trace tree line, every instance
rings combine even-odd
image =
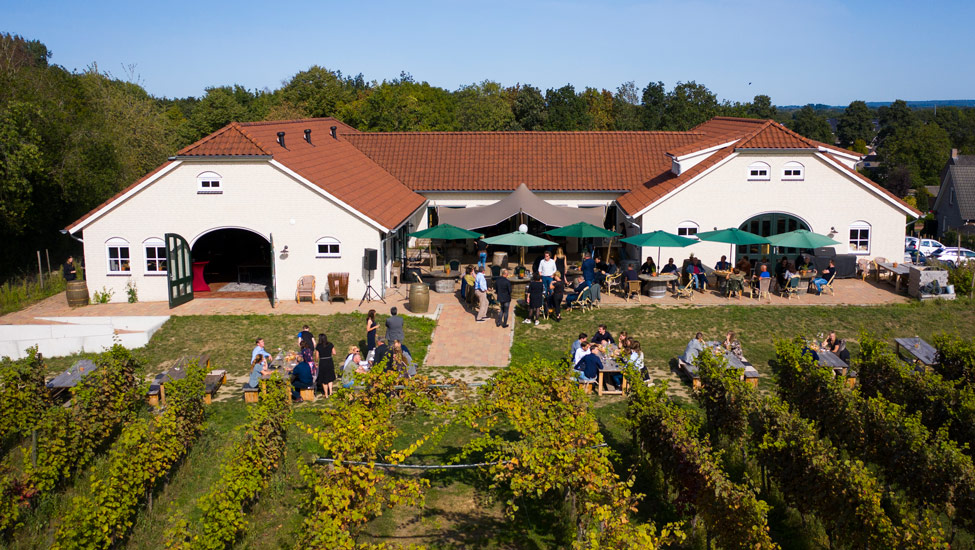
[[[685,131],[715,116],[772,118],[808,137],[865,152],[874,144],[882,160],[882,169],[869,175],[901,196],[923,185],[934,185],[951,147],[975,152],[975,109],[944,108],[913,111],[902,101],[873,111],[857,100],[839,114],[835,135],[825,113],[811,105],[792,111],[777,109],[768,95],[757,95],[748,103],[721,100],[704,85],[693,81],[678,83],[669,91],[662,82],[649,81],[644,87],[631,80],[611,90],[586,87],[578,91],[572,84],[544,90],[529,84],[503,85],[490,79],[449,90],[415,79],[405,72],[390,80],[368,81],[360,74],[351,76],[316,65],[294,75],[275,90],[250,90],[240,85],[210,87],[199,97],[174,98],[154,97],[143,89],[131,67],[120,78],[93,65],[77,73],[49,63],[51,53],[41,41],[0,33],[0,234],[5,244],[0,254],[0,277],[31,270],[30,261],[37,248],[50,248],[59,257],[81,246],[57,232],[164,161],[170,154],[231,122],[333,116],[362,131]]]

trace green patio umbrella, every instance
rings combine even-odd
[[[657,266],[659,266],[660,260],[660,249],[663,247],[685,247],[699,242],[698,240],[672,234],[661,230],[657,230],[649,233],[645,233],[621,239],[622,242],[642,247],[649,247],[654,246],[658,247],[658,253]]]
[[[557,245],[557,243],[543,238],[532,235],[522,231],[517,231],[511,233],[485,238],[484,242],[488,244],[515,246],[521,247],[520,253],[520,265],[524,265],[524,248],[529,247],[553,245]]]
[[[793,231],[770,236],[768,239],[773,246],[780,247],[787,247],[805,249],[811,249],[839,244],[841,243],[821,234],[814,233],[803,229]]]
[[[477,239],[483,236],[482,234],[448,224],[440,224],[433,227],[408,234],[409,237],[430,239],[449,240]],[[431,262],[431,270],[434,267],[435,261]],[[432,254],[432,244],[431,246],[431,256]]]
[[[610,243],[607,249],[607,262],[610,249],[612,246],[612,238],[619,236],[622,234],[585,222],[578,222],[573,224],[550,230],[543,232],[543,234],[560,237],[591,238],[611,238]]]
[[[733,246],[735,245],[770,244],[768,239],[759,235],[736,228],[729,228],[725,229],[699,233],[696,235],[700,240],[705,241],[727,243]],[[729,248],[729,257],[733,259],[732,248]]]

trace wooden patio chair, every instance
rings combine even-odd
[[[733,294],[737,294],[738,299],[740,300],[743,294],[744,282],[742,278],[734,277],[729,277],[726,282],[726,292],[729,299],[731,298]]]
[[[316,278],[312,275],[307,275],[299,278],[297,282],[296,295],[296,302],[300,302],[302,298],[310,298],[311,302],[315,303],[315,294]]]
[[[762,278],[759,280],[758,293],[758,299],[760,299],[764,296],[767,297],[769,302],[771,302],[770,286],[772,279],[770,278]]]
[[[857,271],[861,278],[861,280],[865,280],[871,273],[875,268],[874,264],[870,259],[866,258],[859,258],[857,261]]]
[[[797,276],[792,276],[789,280],[783,290],[787,298],[787,299],[791,299],[794,295],[799,300],[800,285],[801,279]]]
[[[641,285],[642,281],[638,280],[631,280],[627,282],[627,291],[625,295],[626,300],[628,301],[635,296],[636,296],[639,302],[642,303]]]
[[[616,274],[608,276],[605,279],[606,290],[610,295],[615,290],[621,293],[623,292],[621,280],[622,276],[622,272],[617,272]]]
[[[823,291],[827,291],[828,290],[831,296],[835,295],[835,291],[832,285],[835,278],[835,272],[823,287]]]
[[[592,298],[591,287],[587,287],[580,293],[578,298],[570,304],[569,309],[580,309],[587,312],[591,307],[592,303]]]
[[[690,299],[693,299],[694,295],[693,283],[693,279],[689,279],[686,285],[677,288],[677,295],[674,297],[678,299],[682,297]]]

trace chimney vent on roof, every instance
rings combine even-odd
[[[279,145],[286,148],[285,145],[285,132],[281,131],[277,132],[277,141]]]
[[[310,129],[305,129],[304,132],[304,138],[307,143],[311,144],[311,134],[312,130]]]
[[[330,133],[333,138],[337,140],[337,126],[331,126],[330,129]]]

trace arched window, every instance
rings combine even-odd
[[[158,238],[149,238],[143,242],[145,262],[145,272],[148,274],[165,274],[167,270],[165,245],[163,240]]]
[[[697,235],[699,229],[699,225],[693,221],[685,220],[678,225],[677,232],[678,236],[693,237]]]
[[[218,194],[222,193],[222,179],[220,175],[214,172],[208,171],[202,173],[197,176],[198,188],[198,194]]]
[[[770,168],[768,164],[764,162],[755,162],[750,164],[748,170],[748,180],[770,180]]]
[[[335,258],[340,257],[341,253],[340,241],[332,237],[321,237],[316,243],[316,258]]]
[[[857,221],[850,224],[849,231],[849,252],[855,254],[869,254],[870,248],[870,244],[871,228],[870,224],[864,221]]]
[[[802,164],[798,162],[793,161],[785,164],[783,171],[783,180],[804,180],[804,168]]]
[[[108,274],[127,274],[131,272],[129,243],[124,239],[116,237],[106,241],[106,246],[108,265]]]

